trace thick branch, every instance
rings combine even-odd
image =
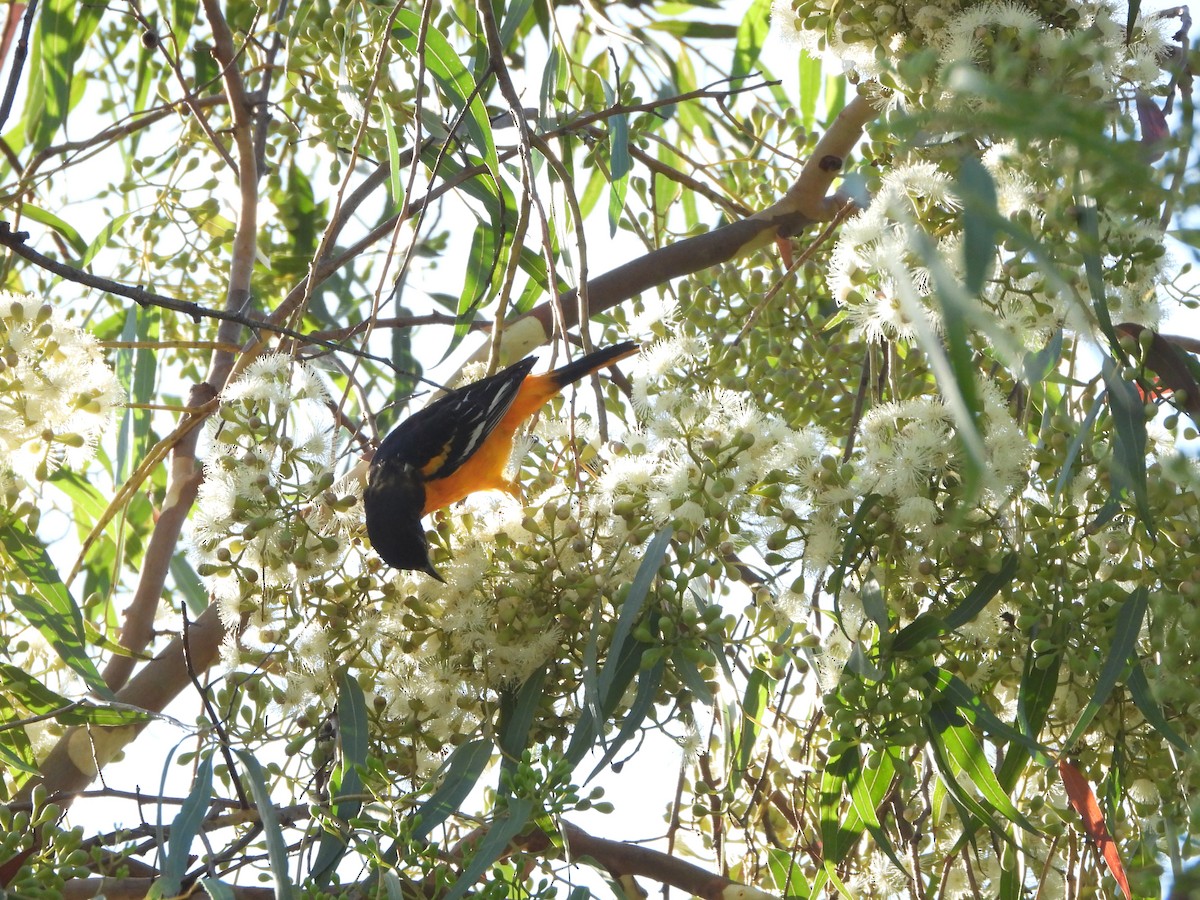
[[[747,900],[773,900],[771,895],[709,871],[671,855],[643,846],[595,837],[570,823],[563,823],[568,856],[575,860],[587,858],[606,870],[616,879],[641,876],[680,889],[705,900],[731,900],[735,897]],[[522,849],[536,853],[549,849],[552,845],[549,837],[540,831],[522,840]]]
[[[40,775],[25,783],[14,800],[27,803],[36,784],[44,784],[49,792],[64,794],[62,805],[68,805],[68,797],[84,789],[96,776],[99,770],[142,731],[145,724],[119,728],[75,727],[68,730],[51,751],[40,767]],[[116,701],[161,713],[189,681],[182,637],[175,639],[116,692]],[[208,607],[188,629],[188,654],[196,671],[204,671],[216,660],[226,630],[220,619],[217,604]]]
[[[861,136],[866,123],[876,116],[876,110],[866,98],[859,94],[843,109],[817,144],[794,185],[780,201],[752,216],[662,248],[586,282],[588,318],[604,312],[650,288],[751,253],[778,236],[791,236],[810,224],[830,220],[845,206],[846,198],[829,190]],[[505,358],[514,359],[545,343],[553,332],[555,305],[561,306],[565,317],[564,327],[578,326],[577,291],[573,288],[552,301],[544,302],[508,328]],[[481,350],[472,359],[479,360],[486,351]]]

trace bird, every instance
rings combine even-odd
[[[422,572],[444,583],[429,557],[428,541],[421,521],[424,516],[481,490],[502,490],[519,497],[520,486],[505,476],[517,429],[565,387],[638,351],[639,343],[626,340],[595,351],[545,374],[530,374],[537,357],[528,357],[497,373],[449,392],[402,421],[383,439],[372,461],[363,498],[367,533],[376,554],[392,568]]]

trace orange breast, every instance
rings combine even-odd
[[[515,496],[520,495],[518,486],[504,477],[504,473],[511,458],[515,433],[522,423],[545,405],[561,388],[551,373],[527,376],[508,411],[494,430],[488,435],[475,453],[447,477],[426,482],[423,515],[457,502],[473,492],[484,490],[503,490]]]

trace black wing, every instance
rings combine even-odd
[[[448,393],[398,424],[384,440],[375,456],[372,468],[388,463],[403,463],[419,471],[425,480],[448,477],[471,456],[498,425],[513,403],[525,379],[536,362],[536,357],[529,357],[497,373]]]

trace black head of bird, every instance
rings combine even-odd
[[[376,552],[388,565],[398,569],[421,571],[440,581],[444,580],[430,562],[426,533],[420,519],[425,500],[425,491],[418,469],[393,457],[377,458],[372,465],[370,477],[364,495],[367,533]]]

